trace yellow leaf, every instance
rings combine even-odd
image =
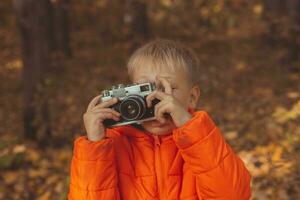
[[[289,92],[287,93],[287,97],[291,99],[296,99],[300,97],[300,93],[298,92],[292,91],[294,92]]]
[[[263,5],[259,4],[257,4],[253,6],[253,12],[257,15],[261,15],[263,11]]]
[[[19,174],[16,172],[5,172],[3,178],[4,176],[4,182],[7,184],[11,184],[17,182],[18,178],[19,178]]]
[[[238,71],[242,71],[246,69],[246,64],[243,62],[238,62],[236,66],[235,67]]]
[[[10,70],[17,70],[22,68],[23,67],[22,62],[22,61],[18,59],[7,63],[5,67]]]
[[[21,153],[25,152],[26,148],[26,146],[24,145],[16,145],[13,149],[13,153]]]
[[[51,193],[50,191],[47,191],[39,197],[38,200],[46,200],[50,199]]]
[[[238,132],[236,131],[228,131],[230,132],[226,132],[224,135],[226,139],[231,140],[236,139],[238,136]]]
[[[277,161],[281,160],[282,155],[283,151],[283,148],[279,146],[277,147],[276,147],[274,152],[272,156],[272,160],[273,162],[277,162]]]

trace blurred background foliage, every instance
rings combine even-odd
[[[0,199],[65,199],[68,191],[69,168],[74,138],[85,133],[82,121],[82,116],[90,100],[104,89],[112,85],[129,81],[126,72],[126,62],[133,50],[151,39],[164,38],[182,41],[196,51],[202,63],[200,109],[210,113],[222,131],[226,139],[245,162],[252,175],[252,199],[300,199],[300,193],[300,58],[300,0],[255,0],[251,1],[239,0],[157,0],[153,1],[131,0],[96,0],[87,2],[83,0],[1,0],[0,5],[0,169]]]

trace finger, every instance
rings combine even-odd
[[[119,120],[119,117],[115,115],[114,114],[109,112],[103,113],[104,112],[100,113],[93,113],[89,112],[91,113],[86,113],[84,114],[84,118],[92,120],[95,123],[101,123],[106,119],[110,119]],[[93,115],[95,116],[90,116]]]
[[[102,102],[98,105],[93,108],[106,108],[111,106],[118,102],[118,99],[117,98],[114,98],[110,99],[106,101]]]
[[[154,115],[156,116],[157,115],[157,111],[160,107],[166,103],[165,101],[163,101],[159,102],[159,103],[155,105],[154,110]]]
[[[110,114],[112,115],[114,119],[118,119],[119,121],[120,116],[121,115],[119,115],[114,112],[112,111],[114,110],[106,110],[104,111],[100,109],[101,110],[93,111],[89,111],[88,113],[84,113],[86,114],[84,115],[93,116],[91,117],[98,121],[99,119],[100,121],[104,118],[102,117],[107,115],[105,114]]]
[[[88,111],[96,105],[99,101],[99,99],[103,96],[101,94],[97,96],[92,99],[87,108],[87,112]]]
[[[160,123],[165,123],[166,121],[165,114],[170,112],[170,104],[166,103],[164,104],[163,104],[158,108],[156,112],[157,112],[156,116],[158,121],[162,122]]]
[[[169,80],[164,77],[158,76],[156,76],[156,79],[161,83],[164,88],[164,92],[168,94],[172,94],[172,88],[170,83]]]
[[[101,124],[104,120],[108,119],[112,119],[116,121],[120,120],[118,119],[120,118],[116,116],[112,113],[106,112],[108,113],[103,113],[99,114],[98,118],[97,118]]]
[[[119,117],[121,114],[115,110],[110,108],[98,108],[94,107],[94,108],[89,111],[89,112],[96,113],[103,113],[108,112],[112,113],[117,116]]]
[[[152,103],[152,101],[156,98],[162,101],[163,100],[168,97],[168,95],[160,91],[155,91],[153,92],[149,95],[146,97],[146,100],[148,107],[151,107]]]
[[[156,119],[162,123],[166,122],[165,121],[163,114],[165,113],[161,113],[159,112],[163,106],[164,106],[169,102],[162,102],[158,103],[155,107],[154,112],[154,116],[155,114]]]

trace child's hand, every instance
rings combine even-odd
[[[115,98],[109,100],[98,104],[97,103],[101,97],[101,95],[99,95],[94,98],[89,104],[86,113],[84,113],[83,117],[85,128],[87,132],[87,138],[92,141],[98,141],[104,138],[105,134],[105,127],[102,122],[106,119],[112,119],[118,121],[120,116],[120,113],[108,107],[118,102],[116,101],[119,101]]]
[[[156,90],[152,93],[148,95],[146,99],[148,107],[151,107],[152,101],[156,98],[160,100],[160,102],[159,103],[155,105],[155,114],[156,120],[157,120],[162,123],[165,123],[166,121],[164,114],[170,114],[171,117],[176,127],[179,127],[186,123],[188,120],[192,118],[191,114],[187,111],[187,108],[186,108],[176,99],[172,93],[172,89],[170,84],[168,80],[165,78],[161,77],[157,77],[157,80],[161,83],[165,90],[164,92]]]

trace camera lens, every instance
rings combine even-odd
[[[126,120],[135,120],[139,119],[144,115],[146,108],[145,102],[142,97],[136,95],[132,95],[122,101],[120,105],[120,113],[122,117]]]

